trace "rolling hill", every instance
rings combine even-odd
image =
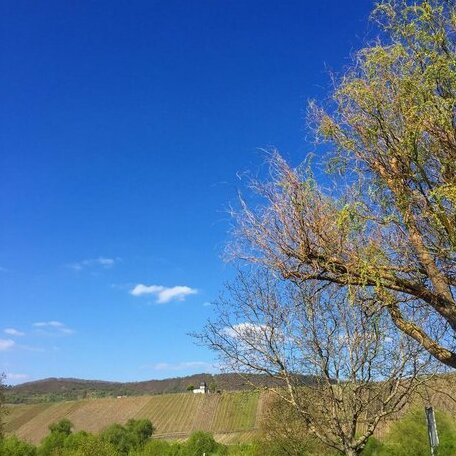
[[[190,385],[197,386],[204,380],[213,390],[229,391],[254,390],[250,382],[258,387],[271,385],[272,380],[262,375],[249,375],[249,382],[238,374],[234,373],[219,374],[215,375],[203,373],[185,377],[179,377],[160,380],[151,380],[139,382],[130,382],[126,383],[66,378],[51,378],[25,383],[19,385],[7,387],[5,391],[6,402],[12,404],[19,404],[62,401],[63,400],[77,400],[89,398],[95,398],[125,396],[132,396],[152,394],[161,394],[185,392]],[[303,384],[312,382],[311,377],[302,376],[300,380]]]

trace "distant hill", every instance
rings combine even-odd
[[[250,442],[258,431],[268,397],[267,392],[248,391],[207,394],[194,394],[190,392],[174,394],[151,395],[115,398],[89,399],[74,401],[50,402],[35,404],[8,405],[9,411],[5,418],[5,431],[9,434],[14,434],[25,440],[37,443],[49,432],[49,425],[63,418],[67,418],[73,423],[75,431],[82,430],[97,433],[113,423],[125,423],[129,419],[149,418],[156,429],[155,437],[166,439],[186,439],[193,431],[200,430],[212,432],[219,441],[226,443]],[[48,380],[34,383],[49,384]],[[78,384],[81,382],[72,380]]]
[[[172,378],[161,380],[151,380],[139,382],[130,382],[126,383],[68,378],[49,378],[7,387],[5,392],[6,402],[10,404],[52,402],[67,400],[79,400],[87,398],[95,398],[174,393],[185,392],[191,386],[198,387],[201,382],[205,381],[212,391],[238,391],[255,389],[249,382],[253,383],[256,387],[270,386],[274,383],[269,377],[261,375],[249,375],[248,381],[235,373],[218,374],[214,375],[202,373],[190,376]],[[301,377],[302,383],[311,383],[312,377]]]

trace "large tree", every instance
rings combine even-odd
[[[216,303],[216,320],[208,323],[200,338],[220,355],[221,362],[227,369],[246,374],[246,381],[252,381],[249,373],[259,373],[270,377],[268,389],[293,409],[305,431],[325,445],[348,456],[359,455],[381,421],[398,412],[407,404],[418,386],[427,379],[432,357],[415,341],[396,331],[385,308],[361,290],[350,296],[346,289],[333,284],[323,288],[309,282],[298,285],[278,278],[266,268],[254,268],[243,271],[228,289],[228,293]],[[417,308],[415,318],[419,319],[423,312]],[[368,306],[358,305],[368,299]]]
[[[272,156],[271,180],[252,184],[267,203],[250,205],[243,201],[242,209],[237,213],[237,241],[233,244],[235,256],[266,265],[281,274],[283,278],[298,282],[313,280],[369,291],[372,297],[381,301],[397,328],[415,340],[443,364],[456,368],[456,26],[455,1],[429,0],[417,3],[389,0],[378,4],[372,16],[381,29],[380,39],[357,53],[352,67],[337,81],[329,105],[323,108],[311,103],[310,112],[319,138],[333,146],[325,161],[337,184],[331,188],[329,179],[317,182],[305,166],[293,170],[276,152]],[[412,318],[417,307],[428,314],[420,323]]]

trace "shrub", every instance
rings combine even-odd
[[[406,415],[400,420],[392,424],[389,432],[381,444],[375,441],[366,446],[363,456],[428,456],[430,453],[426,421],[423,409],[414,409]],[[440,412],[436,412],[436,420],[440,443],[436,453],[439,456],[454,456],[456,453],[456,424],[450,415]]]
[[[192,434],[186,443],[184,447],[184,452],[183,452],[185,456],[202,456],[205,452],[206,456],[226,454],[226,447],[216,442],[212,434],[207,432],[199,431]]]
[[[150,420],[146,419],[141,419],[137,420],[131,419],[126,424],[125,428],[130,437],[132,444],[135,449],[143,447],[150,438],[155,430]]]
[[[83,446],[85,442],[91,438],[92,436],[88,433],[84,431],[80,431],[80,432],[70,434],[65,440],[64,443],[64,448],[70,450],[75,450]]]
[[[104,441],[97,437],[92,435],[88,435],[87,438],[81,440],[77,448],[68,449],[64,449],[62,452],[58,453],[58,456],[120,456],[119,452],[116,449],[113,445],[108,442]]]
[[[16,436],[11,436],[0,440],[0,454],[3,456],[36,456],[36,448],[32,445],[23,441],[19,440]]]
[[[172,456],[173,445],[166,441],[162,440],[151,440],[141,449],[130,452],[128,456]]]
[[[109,443],[122,455],[126,455],[131,451],[141,449],[152,436],[154,429],[150,420],[145,419],[137,420],[130,419],[125,426],[118,424],[114,424],[105,429],[101,434],[101,440]]]
[[[100,435],[101,441],[108,443],[114,447],[120,454],[127,455],[129,451],[133,446],[127,431],[123,425],[117,424],[112,424],[103,431]]]
[[[45,437],[41,442],[37,450],[37,454],[40,456],[53,456],[58,453],[64,448],[66,439],[71,435],[72,429],[72,423],[67,419],[63,419],[59,421],[54,423],[49,426],[50,434]]]
[[[58,455],[59,450],[63,450],[64,446],[65,446],[65,442],[68,436],[66,434],[59,432],[52,432],[42,440],[37,450],[38,456],[55,456],[56,452]]]
[[[73,425],[72,424],[68,419],[63,419],[59,421],[54,423],[52,423],[49,427],[50,432],[51,430],[51,434],[56,433],[60,433],[67,436],[71,434]]]

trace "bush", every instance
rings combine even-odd
[[[392,425],[388,434],[382,442],[374,441],[366,446],[363,456],[428,456],[430,453],[426,421],[423,409],[415,409],[410,412],[400,420],[396,422]],[[439,456],[452,456],[456,455],[456,424],[450,415],[440,412],[436,412],[436,420],[440,443],[436,453]]]
[[[150,420],[146,419],[142,419],[138,420],[130,419],[126,424],[125,428],[130,437],[134,449],[142,448],[150,438],[155,430]]]
[[[42,440],[40,445],[37,450],[37,454],[40,456],[55,456],[55,454],[59,454],[63,449],[65,445],[66,439],[71,435],[72,429],[72,423],[67,419],[63,419],[59,421],[54,423],[49,426],[50,434]]]
[[[83,446],[92,436],[88,433],[84,431],[80,431],[80,432],[70,434],[65,440],[64,443],[64,448],[70,450],[75,450]]]
[[[101,440],[109,443],[122,455],[128,455],[129,451],[141,449],[151,437],[154,431],[151,421],[146,419],[136,420],[130,419],[125,426],[118,424],[114,424],[105,429],[101,434]]]
[[[108,442],[104,441],[97,437],[92,435],[88,435],[88,436],[80,441],[77,448],[68,449],[64,449],[62,452],[58,453],[58,456],[120,456],[119,452],[116,449],[113,445]]]
[[[212,434],[201,431],[193,433],[185,444],[183,454],[186,456],[202,456],[205,452],[206,456],[226,454],[226,447],[216,442]]]
[[[100,435],[101,441],[108,443],[114,447],[120,454],[127,455],[130,450],[133,446],[127,431],[123,425],[117,424],[113,424],[105,429]]]
[[[38,456],[55,456],[55,453],[57,453],[64,448],[66,440],[68,436],[63,433],[59,432],[52,432],[42,440],[37,450]]]
[[[173,455],[173,445],[166,441],[162,440],[151,440],[141,449],[130,452],[128,456],[169,456]]]
[[[73,425],[72,424],[68,419],[63,419],[59,421],[54,423],[53,423],[49,426],[49,430],[53,433],[60,433],[66,436],[67,436],[71,434]]]
[[[20,440],[15,436],[11,436],[0,440],[0,454],[3,456],[36,456],[36,448],[32,445]]]

